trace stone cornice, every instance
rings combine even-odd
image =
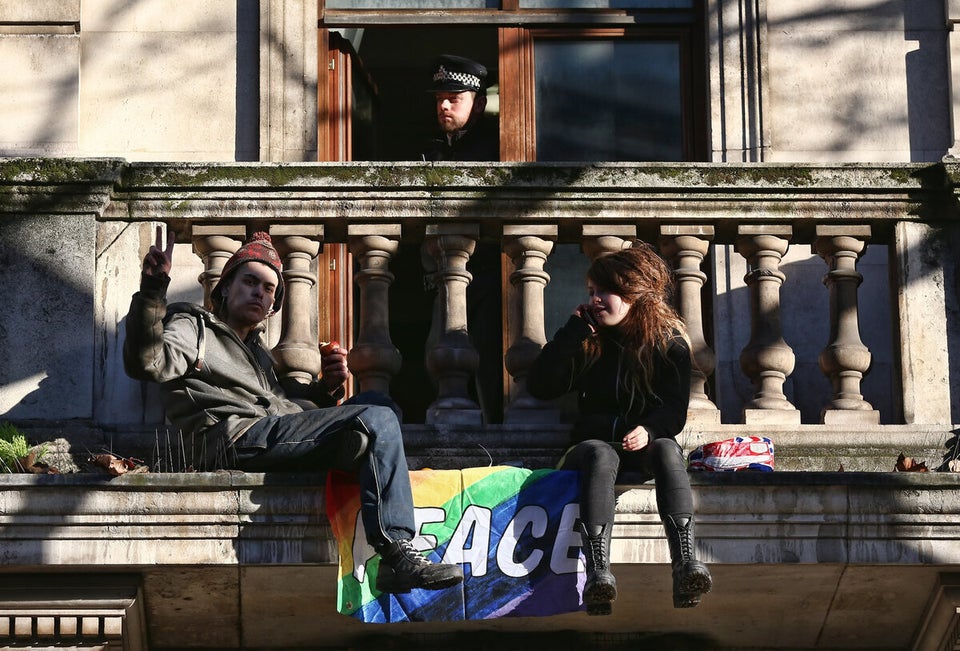
[[[791,224],[799,239],[809,239],[814,222],[869,224],[880,238],[893,222],[955,220],[958,214],[955,187],[960,184],[960,164],[949,158],[938,164],[889,164],[651,163],[477,163],[445,164],[408,162],[386,163],[133,163],[117,159],[0,159],[0,193],[5,213],[91,213],[110,221],[169,221],[185,239],[193,223],[231,223],[253,220],[274,223],[318,222],[324,224],[326,241],[346,241],[346,223],[403,223],[405,231],[417,237],[427,221],[479,221],[484,237],[498,237],[503,224],[553,223],[572,236],[584,223],[638,223],[642,235],[662,224],[715,224],[720,238],[741,224]]]
[[[93,475],[0,475],[0,539],[4,550],[0,566],[99,566],[332,564],[336,562],[336,548],[323,510],[323,475],[218,472],[142,474],[109,479]],[[690,476],[698,506],[698,538],[705,557],[712,563],[878,563],[937,564],[960,563],[960,475],[949,473],[703,473]],[[664,563],[669,560],[652,485],[620,485],[613,545],[615,562]]]
[[[700,164],[692,163],[498,164],[368,163],[162,165],[141,163],[128,165],[105,219],[161,219],[180,223],[202,221],[238,221],[255,217],[271,221],[323,221],[328,241],[340,241],[344,222],[380,222],[479,221],[492,233],[498,223],[552,222],[566,227],[599,222],[698,223],[716,223],[721,232],[738,224],[790,223],[802,238],[816,220],[873,224],[880,232],[893,221],[951,218],[955,215],[943,165],[883,165],[861,164],[807,166],[775,164]]]
[[[101,215],[110,201],[111,191],[126,164],[122,159],[70,159],[48,158],[19,158],[15,159],[0,159],[0,216],[51,214],[84,214]]]

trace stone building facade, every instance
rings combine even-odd
[[[380,635],[439,645],[485,628],[422,625],[371,632],[333,614],[334,557],[316,478],[179,473],[176,434],[168,429],[154,389],[128,380],[120,364],[123,318],[156,223],[177,232],[172,298],[202,302],[229,255],[252,229],[269,229],[285,258],[289,298],[267,333],[286,373],[317,373],[317,339],[350,342],[354,390],[377,388],[404,398],[404,437],[413,467],[458,467],[516,461],[549,466],[561,451],[569,415],[566,405],[537,403],[522,388],[526,366],[560,319],[590,257],[635,237],[655,242],[677,271],[679,308],[691,329],[698,365],[684,446],[750,433],[773,437],[778,455],[775,476],[695,477],[702,547],[718,581],[710,600],[682,618],[667,608],[666,555],[650,485],[622,486],[613,556],[627,595],[609,622],[572,616],[541,622],[498,622],[500,647],[561,628],[576,632],[567,643],[768,648],[948,648],[957,641],[958,487],[946,463],[956,455],[958,304],[955,96],[957,6],[946,0],[845,0],[833,3],[730,0],[459,0],[452,2],[88,0],[0,4],[0,278],[10,306],[0,316],[0,416],[40,440],[63,439],[74,451],[106,448],[146,456],[160,472],[145,478],[3,477],[4,554],[0,558],[0,638],[14,644],[121,644],[126,648],[308,648],[374,645]],[[416,142],[429,131],[420,78],[434,55],[454,49],[487,61],[497,82],[489,95],[500,130],[500,162],[437,165],[417,160]],[[481,250],[493,249],[500,294],[500,347],[479,349],[469,335],[466,298]],[[669,116],[641,141],[663,157],[613,148],[632,137],[602,102],[613,97],[640,123]],[[564,144],[590,159],[549,159],[553,134],[581,115],[597,117],[573,124],[607,149]],[[469,387],[481,359],[501,359],[498,400],[481,405]],[[550,120],[549,56],[558,58],[564,102],[584,109]],[[890,473],[900,452],[943,472],[907,475]],[[630,75],[663,83],[663,105],[629,85]],[[765,622],[751,629],[728,615],[768,605]],[[587,67],[598,56],[596,84],[566,73]],[[655,63],[630,67],[638,52]]]

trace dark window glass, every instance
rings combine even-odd
[[[682,111],[680,71],[680,44],[674,41],[646,41],[619,39],[564,41],[542,39],[535,42],[537,159],[543,161],[678,161],[683,159]]]
[[[405,10],[440,9],[499,9],[499,0],[378,0],[374,2],[370,0],[326,0],[325,5],[329,9],[370,10],[399,9]]]
[[[520,7],[524,9],[689,9],[693,7],[694,0],[520,0]]]

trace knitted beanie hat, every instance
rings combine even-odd
[[[215,312],[219,312],[222,306],[223,296],[223,288],[228,284],[234,272],[243,264],[253,261],[263,263],[270,267],[276,272],[278,280],[273,309],[274,313],[281,309],[284,292],[284,287],[282,275],[282,263],[279,255],[273,245],[270,235],[265,232],[257,232],[230,257],[224,266],[219,280],[211,293],[211,299]]]

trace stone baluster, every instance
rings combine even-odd
[[[686,325],[691,345],[694,362],[691,384],[688,421],[720,423],[720,413],[717,407],[708,397],[706,391],[707,378],[714,372],[716,364],[716,355],[708,345],[704,333],[701,291],[707,280],[707,275],[700,269],[714,236],[714,226],[661,226],[660,248],[665,257],[672,263],[677,284],[677,308]]]
[[[610,225],[588,224],[582,226],[581,248],[586,256],[591,260],[595,259],[598,255],[615,251],[631,246],[632,240],[636,238],[637,230],[635,226],[627,225]]]
[[[223,268],[227,261],[237,250],[241,246],[246,234],[244,225],[193,225],[191,232],[191,236],[193,252],[200,257],[204,265],[204,270],[197,279],[204,289],[204,307],[212,310],[212,303],[210,297],[213,288],[220,279]]]
[[[389,327],[389,289],[395,277],[389,270],[389,262],[398,250],[401,231],[401,225],[348,225],[348,239],[350,251],[361,268],[354,278],[359,288],[359,330],[357,340],[347,357],[351,372],[358,379],[360,391],[375,391],[388,395],[391,381],[400,370],[402,359],[400,352],[392,343]]]
[[[748,261],[749,270],[745,277],[750,293],[751,315],[751,337],[740,357],[741,368],[754,384],[756,392],[744,409],[744,423],[800,424],[800,413],[787,399],[783,392],[783,384],[794,368],[795,358],[793,350],[783,339],[781,321],[780,290],[786,276],[779,270],[780,261],[788,249],[792,230],[790,226],[768,225],[739,226],[735,249]]]
[[[271,238],[283,261],[284,299],[281,315],[282,330],[279,343],[272,349],[278,374],[302,383],[309,383],[319,375],[321,368],[318,344],[316,259],[323,239],[323,225],[277,225],[269,227]]]
[[[833,393],[832,399],[822,412],[822,423],[827,424],[878,424],[880,415],[863,397],[860,391],[861,381],[870,368],[872,356],[869,350],[861,341],[858,322],[858,289],[863,277],[856,269],[856,263],[866,249],[866,241],[871,235],[870,226],[842,226],[820,225],[816,227],[816,238],[812,248],[826,263],[829,269],[823,280],[829,292],[830,333],[829,342],[819,356],[819,364],[822,372],[830,379]]]
[[[559,422],[559,410],[546,402],[534,398],[526,391],[526,376],[531,365],[546,342],[544,306],[544,290],[550,278],[544,269],[547,258],[553,249],[558,233],[558,227],[554,225],[534,226],[518,226],[506,225],[503,230],[505,251],[512,261],[515,269],[510,275],[508,302],[509,341],[504,363],[514,382],[504,420],[508,423],[534,423]]]
[[[466,290],[473,277],[466,269],[466,265],[475,248],[479,234],[479,226],[454,224],[446,225],[431,224],[426,227],[424,250],[435,270],[430,275],[437,288],[431,334],[428,340],[426,359],[427,370],[437,383],[437,398],[428,408],[426,418],[428,424],[482,425],[482,415],[478,403],[469,397],[468,383],[479,367],[479,356],[468,336]]]

